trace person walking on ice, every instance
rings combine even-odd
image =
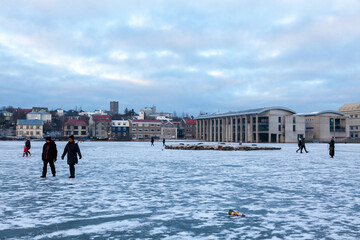
[[[300,149],[301,151],[302,146],[302,142],[301,138],[299,138],[298,143],[298,149],[296,151],[297,153]]]
[[[164,137],[163,139],[163,147],[165,147],[165,141],[166,141]]]
[[[334,137],[332,137],[330,142],[329,143],[329,154],[331,158],[333,158],[335,154],[335,144]]]
[[[28,157],[28,149],[25,144],[24,147],[23,158],[26,154],[26,157]]]
[[[62,159],[62,161],[67,153],[67,163],[69,166],[70,174],[69,178],[75,178],[75,164],[79,163],[78,162],[77,154],[78,155],[80,160],[82,157],[78,144],[74,142],[74,136],[72,135],[70,136],[69,136],[67,145],[65,146],[64,151],[61,157]]]
[[[151,137],[151,146],[154,146],[154,137]]]
[[[54,163],[57,159],[57,148],[55,142],[51,140],[51,137],[46,137],[46,143],[44,144],[42,153],[43,167],[42,178],[45,178],[47,173],[47,164],[49,163],[54,178],[56,174],[56,171]]]
[[[30,140],[26,137],[25,139],[26,141],[25,140],[25,145],[27,148],[27,152],[26,156],[29,154],[31,157],[31,154],[29,150],[30,150],[31,146]]]
[[[302,142],[300,154],[301,152],[302,154],[303,148],[307,154],[308,152],[305,146],[305,138],[302,138]]]

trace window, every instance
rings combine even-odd
[[[138,126],[141,127],[144,125],[142,123],[138,123]]]
[[[78,135],[78,131],[74,131],[74,135]]]
[[[142,129],[138,129],[138,132],[142,132]]]
[[[81,131],[81,135],[86,135],[86,131]]]
[[[296,130],[296,125],[293,125],[293,132],[297,131]]]
[[[160,132],[160,129],[157,129],[157,132]]]
[[[23,129],[23,126],[21,124],[20,129]]]
[[[36,129],[40,129],[40,125],[39,127],[38,125]]]
[[[281,125],[278,125],[278,131],[281,131]]]
[[[38,131],[36,131],[36,135],[40,135],[40,132]]]
[[[67,126],[67,129],[70,129],[70,126]]]
[[[144,127],[148,127],[150,125],[148,124],[144,124]]]
[[[27,124],[26,129],[29,129],[29,126]]]
[[[132,129],[132,132],[136,132],[136,129]]]
[[[74,129],[78,129],[78,126],[74,126]]]
[[[86,126],[81,126],[83,127],[81,128],[85,130],[86,128]]]
[[[293,117],[293,123],[296,123],[296,119],[297,118]]]
[[[131,125],[134,127],[136,127],[136,124],[134,123]]]
[[[281,123],[281,117],[278,117],[278,122]]]
[[[154,132],[155,130],[156,129],[151,129],[151,132]]]
[[[154,127],[154,124],[149,125],[152,127]]]
[[[353,130],[353,126],[350,126],[350,129]]]

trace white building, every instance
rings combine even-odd
[[[29,120],[40,120],[44,122],[51,122],[52,118],[51,114],[49,112],[41,111],[43,110],[36,112],[33,111],[29,113],[26,116],[28,121]]]

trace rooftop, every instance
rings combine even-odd
[[[186,123],[184,124],[188,124],[195,125],[197,121],[195,120],[197,119],[184,119],[182,120]]]
[[[199,116],[195,119],[205,119],[219,117],[228,117],[242,115],[246,115],[259,114],[272,110],[280,110],[287,111],[293,114],[297,113],[292,110],[284,107],[265,107],[263,108],[252,109],[241,111],[231,111],[223,113],[217,113],[202,115]]]
[[[30,120],[22,119],[18,119],[17,121],[18,125],[43,125],[43,121],[41,120]]]
[[[111,122],[111,120],[110,116],[106,115],[92,115],[92,119],[95,121],[100,122]]]
[[[141,120],[133,119],[129,121],[134,122],[140,122],[138,123],[145,122],[152,122],[161,123],[161,121],[157,120]]]
[[[325,111],[311,112],[299,113],[295,115],[302,116],[316,116],[326,114],[336,114],[342,116],[343,116],[345,115],[341,113],[336,111],[331,110],[327,110]]]
[[[360,102],[358,103],[349,103],[345,104],[341,107],[340,107],[338,111],[340,112],[353,111],[360,111]]]

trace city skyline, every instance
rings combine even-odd
[[[35,106],[70,109],[77,107],[89,111],[96,109],[109,109],[109,101],[119,101],[119,112],[126,107],[138,110],[146,106],[157,105],[160,111],[181,113],[186,112],[196,117],[200,111],[211,113],[274,106],[283,106],[298,112],[307,112],[323,110],[338,110],[344,103],[359,102],[359,49],[360,31],[357,26],[360,22],[360,2],[351,0],[306,2],[302,1],[204,1],[189,2],[175,1],[102,1],[78,1],[74,3],[69,1],[20,1],[4,1],[0,3],[0,63],[0,105],[28,108]]]

